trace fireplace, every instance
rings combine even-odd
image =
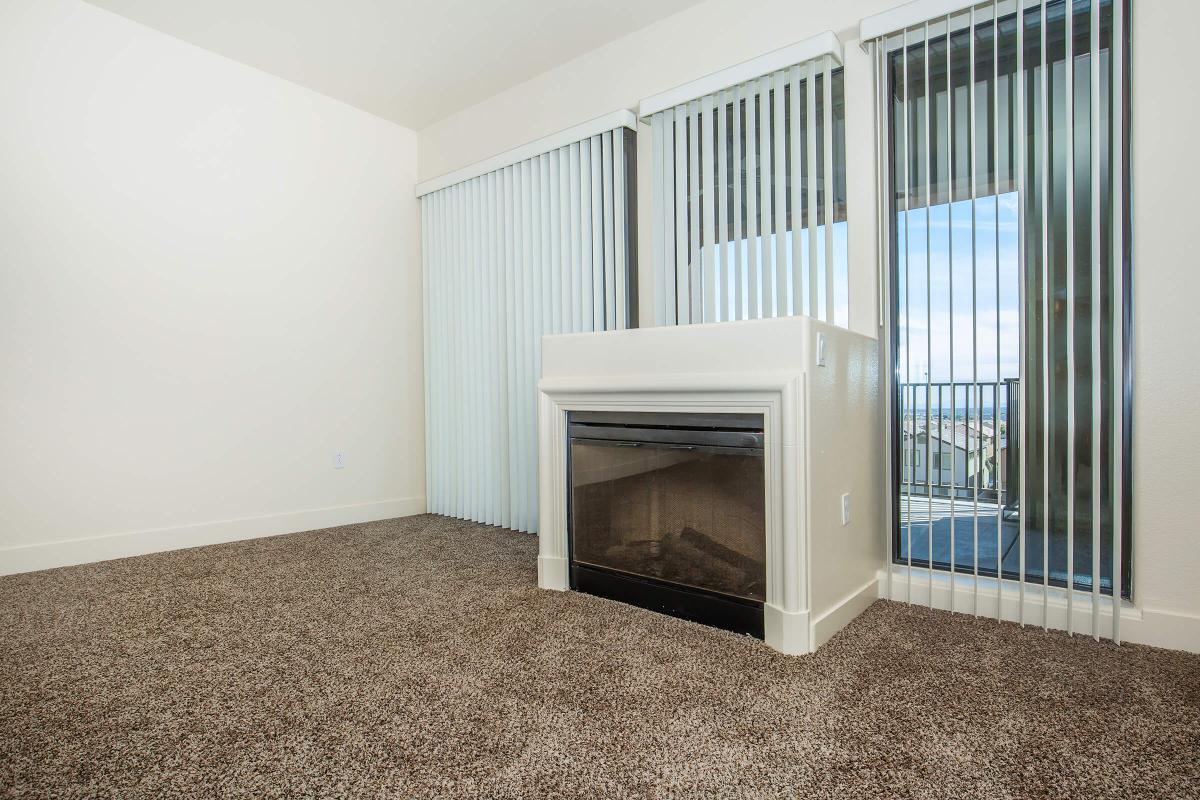
[[[569,555],[571,588],[762,638],[767,561],[763,415],[739,414],[576,411],[568,414]]]
[[[737,322],[658,327],[543,337],[538,392],[538,585],[546,590],[591,592],[756,635],[781,653],[811,653],[880,595],[879,571],[889,529],[879,487],[886,478],[877,340],[800,316]]]

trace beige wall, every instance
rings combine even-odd
[[[1195,190],[1200,185],[1192,133],[1200,128],[1200,103],[1180,66],[1191,51],[1191,33],[1200,23],[1200,7],[1180,0],[1135,0],[1133,126],[1135,371],[1134,446],[1134,595],[1140,609],[1168,612],[1195,635],[1200,629],[1200,543],[1193,500],[1200,446],[1200,369],[1193,355],[1197,334],[1191,329],[1200,292],[1200,271],[1192,267]],[[641,98],[830,28],[840,34],[846,46],[848,150],[857,156],[849,158],[851,294],[851,327],[877,336],[873,150],[870,64],[856,40],[859,18],[897,5],[897,0],[850,0],[836,4],[787,0],[711,0],[605,46],[420,131],[419,172],[423,180],[618,108],[635,108]],[[649,199],[649,136],[640,136],[641,198]],[[641,264],[649,264],[649,236],[641,237]],[[649,231],[645,202],[641,210],[640,230]],[[643,277],[643,290],[653,282]]]
[[[1200,445],[1200,363],[1197,359],[1197,308],[1200,303],[1200,270],[1196,265],[1196,198],[1200,183],[1195,135],[1200,128],[1200,104],[1194,78],[1182,66],[1194,52],[1193,33],[1200,24],[1200,5],[1184,0],[1134,0],[1132,121],[1133,265],[1133,399],[1134,563],[1135,597],[1146,607],[1200,616],[1200,521],[1196,508]]]
[[[0,474],[0,573],[421,511],[425,502],[418,216],[412,190],[416,167],[416,133],[74,0],[11,0],[0,5]],[[345,469],[333,470],[334,452],[345,452]]]

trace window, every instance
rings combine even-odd
[[[969,574],[976,580],[971,609],[978,611],[980,575],[1015,581],[1024,599],[1026,583],[1077,590],[1066,593],[1068,629],[1074,625],[1076,592],[1089,592],[1093,630],[1099,633],[1100,595],[1129,595],[1128,334],[1129,205],[1127,180],[1128,10],[1126,0],[983,3],[876,39],[885,187],[890,231],[891,321],[895,426],[937,429],[967,455],[965,475],[949,470],[947,485],[918,484],[902,472],[895,486],[895,562]]]
[[[817,43],[830,51],[817,56],[808,41],[763,58],[779,67],[745,80],[744,70],[727,71],[699,82],[708,90],[689,96],[684,86],[663,103],[654,98],[642,103],[642,115],[649,117],[653,139],[654,171],[653,229],[656,324],[680,324],[803,314],[848,326],[848,297],[843,78],[840,63],[840,43],[830,34]]]
[[[457,175],[417,187],[421,199],[425,308],[428,510],[525,531],[537,531],[537,445],[535,395],[542,334],[616,329],[635,326],[636,293],[631,213],[635,206],[633,114],[623,112],[530,146],[465,175]]]

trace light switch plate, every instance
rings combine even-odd
[[[841,494],[841,513],[842,525],[845,526],[850,523],[850,493]]]
[[[826,339],[824,333],[818,333],[816,341],[816,365],[822,367],[826,366]]]

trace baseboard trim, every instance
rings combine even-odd
[[[812,624],[812,646],[814,651],[826,642],[878,599],[878,580],[874,578],[840,600],[831,608],[815,619]]]
[[[1149,607],[1125,601],[1120,610],[1120,633],[1122,641],[1200,654],[1200,616],[1185,612]],[[975,611],[971,576],[959,575],[952,581],[945,572],[935,572],[931,581],[927,571],[914,567],[911,588],[904,565],[895,565],[891,577],[891,599],[937,609],[969,614]],[[978,616],[996,619],[998,596],[1000,604],[999,618],[1019,624],[1021,617],[1020,595],[1011,581],[1005,581],[1002,592],[998,594],[995,579],[979,578]],[[1045,623],[1052,630],[1066,630],[1069,624],[1065,590],[1051,587],[1046,599]],[[1026,584],[1024,619],[1026,627],[1039,628],[1043,625],[1043,606],[1042,587],[1037,584]],[[1091,594],[1077,591],[1074,598],[1073,625],[1076,635],[1091,636]],[[1111,597],[1103,597],[1100,612],[1100,636],[1106,639],[1111,635],[1112,613]],[[889,580],[887,569],[878,572],[878,597],[888,599]]]
[[[1122,614],[1121,629],[1123,641],[1170,649],[1180,650],[1200,654],[1200,616],[1160,609],[1141,607],[1140,618],[1128,620]]]
[[[15,574],[208,545],[251,539],[425,513],[426,503],[422,496],[202,523],[0,548],[0,575]]]

